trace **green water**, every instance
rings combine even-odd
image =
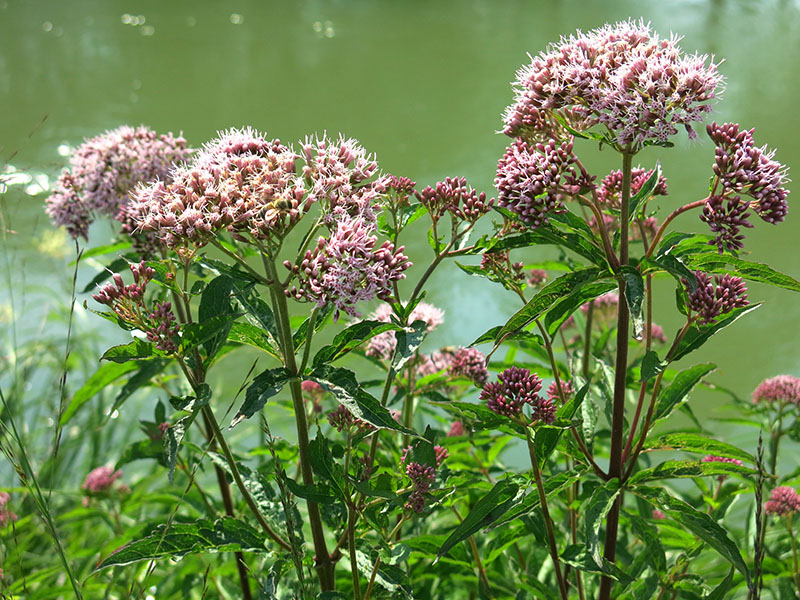
[[[84,1],[0,1],[0,166],[7,162],[34,179],[13,186],[0,198],[5,235],[0,317],[4,337],[10,330],[12,288],[18,334],[35,331],[69,285],[70,245],[54,236],[42,209],[46,184],[66,162],[58,146],[79,144],[83,138],[123,124],[146,124],[158,130],[182,131],[192,145],[200,145],[222,128],[251,125],[285,141],[294,141],[314,131],[343,132],[377,154],[382,169],[427,184],[449,175],[465,175],[476,188],[492,193],[493,170],[508,140],[498,133],[501,111],[512,99],[509,83],[528,52],[535,53],[562,34],[629,17],[644,18],[665,36],[670,30],[685,36],[682,47],[723,58],[728,87],[714,117],[756,128],[756,141],[778,148],[778,160],[795,168],[800,164],[797,111],[800,88],[800,9],[795,1],[509,1],[503,0],[279,2],[233,0],[229,2]],[[714,360],[720,367],[717,379],[746,397],[762,378],[782,373],[800,374],[800,295],[752,284],[749,297],[768,306],[721,335],[694,357],[697,361]],[[465,344],[487,328],[501,322],[517,308],[514,297],[449,267],[435,276],[427,299],[445,309],[447,321],[430,343]],[[661,159],[672,191],[662,204],[672,206],[702,197],[713,153],[710,143],[679,140],[676,150],[649,150],[638,157],[645,166]],[[793,208],[786,222],[776,228],[760,222],[747,236],[750,256],[800,279],[800,219]],[[670,333],[678,324],[667,283],[656,301],[656,318]],[[692,404],[701,416],[721,408],[721,396],[699,391]],[[587,146],[588,164],[601,170],[616,167],[616,157]],[[409,245],[412,258],[423,267],[430,253],[423,238]],[[102,330],[100,319],[78,314],[78,331]],[[705,230],[695,215],[680,221],[687,228]],[[99,224],[91,232],[95,240],[108,236],[108,226]],[[524,257],[529,261],[548,256],[543,249]],[[78,275],[82,283],[94,274],[87,266]]]

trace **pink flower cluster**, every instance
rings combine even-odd
[[[463,425],[460,421],[456,421],[452,423],[450,428],[447,434],[447,437],[458,437],[466,435],[466,430]]]
[[[395,332],[391,331],[379,334],[368,341],[366,349],[366,355],[386,361],[391,358],[396,346]],[[444,322],[444,311],[429,303],[421,302],[412,310],[408,320],[412,323],[419,320],[426,322],[426,329],[428,334]],[[390,322],[393,313],[390,304],[382,303],[369,315],[369,319],[386,323]],[[439,368],[432,372],[438,372]]]
[[[763,380],[752,393],[752,399],[754,403],[764,402],[773,403],[783,403],[785,402],[800,405],[800,378],[790,375],[779,375],[779,376]]]
[[[102,495],[108,493],[111,489],[116,481],[122,476],[122,471],[106,466],[102,466],[94,469],[87,475],[82,485],[82,489],[90,495]],[[84,498],[84,505],[88,505],[88,498]]]
[[[538,269],[533,269],[529,271],[527,281],[528,285],[535,287],[541,287],[546,282],[548,275],[546,270]]]
[[[328,421],[338,432],[347,431],[354,427],[362,431],[367,431],[375,429],[372,425],[354,416],[350,410],[343,405],[339,405],[336,409],[328,414]]]
[[[560,394],[556,381],[553,381],[547,389],[547,397],[550,402],[554,404],[560,403],[563,395],[564,401],[568,401],[571,397],[575,395],[575,389],[571,381],[563,380],[559,380],[561,392]]]
[[[688,291],[689,308],[697,314],[701,324],[706,325],[715,322],[716,318],[731,311],[736,308],[743,307],[748,305],[746,286],[741,278],[728,275],[715,275],[712,283],[711,277],[702,271],[695,271],[698,286],[694,292]]]
[[[552,400],[538,395],[543,383],[537,375],[531,373],[529,369],[512,366],[500,373],[497,382],[492,382],[485,385],[480,395],[480,399],[486,402],[488,408],[497,414],[515,418],[521,415],[524,404],[530,405],[532,413],[531,418],[532,422],[540,421],[551,425],[555,420],[556,408]]]
[[[766,146],[760,148],[755,146],[753,135],[754,130],[741,130],[737,123],[712,124],[707,127],[708,135],[716,144],[714,172],[722,189],[718,192],[716,184],[700,218],[716,233],[715,242],[721,254],[725,249],[735,251],[742,248],[744,236],[741,232],[742,227],[752,228],[748,210],[753,210],[762,220],[774,224],[783,221],[788,211],[787,197],[789,192],[783,187],[787,181],[787,168],[773,159],[774,151],[769,151]],[[750,196],[753,200],[743,200],[742,195]]]
[[[722,457],[713,455],[708,455],[703,458],[701,462],[718,462],[734,464],[740,466],[744,465],[741,460],[726,457]]]
[[[110,216],[127,224],[127,214],[124,208],[127,202],[129,192],[139,184],[159,179],[169,181],[175,164],[187,160],[193,150],[186,147],[186,141],[181,137],[175,137],[170,133],[161,136],[146,127],[135,128],[124,126],[87,140],[71,156],[68,170],[64,170],[55,185],[54,192],[47,200],[47,213],[56,225],[65,226],[71,236],[87,238],[89,226],[97,215]]]
[[[134,276],[134,283],[126,285],[121,275],[114,272],[111,281],[103,285],[93,297],[96,302],[109,306],[121,320],[136,327],[144,332],[148,341],[156,345],[158,349],[169,354],[177,352],[180,327],[175,318],[170,302],[157,302],[153,310],[148,309],[144,299],[146,287],[156,272],[143,261],[139,264],[131,263],[129,267]]]
[[[649,142],[663,143],[678,132],[678,125],[685,126],[691,138],[695,136],[690,124],[701,121],[710,108],[709,101],[715,98],[723,79],[714,63],[705,56],[682,54],[675,36],[663,40],[641,21],[629,20],[564,38],[532,59],[530,64],[519,69],[515,83],[515,103],[506,110],[504,121],[506,134],[534,139],[546,139],[563,133],[558,119],[564,120],[574,129],[585,131],[596,125],[606,126],[616,144],[636,150]]]
[[[790,515],[800,510],[800,496],[795,489],[787,486],[779,486],[771,491],[770,500],[765,503],[764,508],[766,513],[781,516],[785,516]]]
[[[498,252],[486,252],[482,255],[480,267],[488,276],[490,280],[495,281],[502,284],[506,287],[511,286],[515,288],[521,287],[520,284],[525,280],[524,265],[522,262],[511,262],[509,251],[502,251]]]
[[[434,221],[438,221],[445,213],[450,213],[453,218],[459,221],[463,220],[473,223],[489,211],[494,203],[494,199],[487,200],[484,192],[478,193],[472,188],[467,186],[466,178],[452,178],[448,177],[443,181],[436,183],[434,187],[428,186],[421,192],[416,193],[419,200],[426,208]]]
[[[622,186],[623,178],[621,170],[614,170],[609,173],[601,182],[597,189],[598,202],[602,205],[616,209],[620,209],[620,201],[622,194]],[[638,166],[632,169],[631,176],[631,196],[637,194],[648,180],[653,174],[653,170],[648,170]],[[652,193],[653,196],[664,196],[668,195],[666,179],[661,175]]]
[[[0,526],[4,526],[13,521],[18,520],[18,515],[8,509],[8,504],[11,496],[6,492],[0,492]]]
[[[533,228],[548,224],[548,214],[563,212],[567,210],[562,201],[562,195],[573,195],[591,185],[589,176],[584,173],[578,174],[573,166],[577,160],[573,152],[573,143],[571,139],[559,143],[552,139],[545,143],[530,144],[520,138],[509,146],[498,164],[495,185],[498,190],[498,205],[512,211],[527,225]]]
[[[359,302],[371,300],[377,297],[386,300],[392,298],[394,283],[406,277],[404,271],[412,265],[403,252],[403,246],[397,249],[388,240],[376,248],[378,241],[375,228],[362,217],[343,216],[337,223],[329,238],[320,237],[317,244],[312,250],[308,250],[300,263],[296,266],[287,260],[284,264],[297,278],[298,284],[286,290],[287,295],[296,299],[315,302],[319,307],[331,303],[336,309],[335,318],[343,311],[353,317],[360,317],[354,306]]]
[[[414,490],[409,497],[405,507],[419,514],[424,508],[426,499],[425,495],[430,489],[430,485],[434,482],[436,470],[432,465],[423,465],[414,461],[408,462],[406,465],[406,460],[411,448],[408,447],[403,450],[401,457],[401,466],[405,466],[405,472],[414,486]],[[444,460],[449,456],[449,452],[446,448],[437,445],[434,448],[436,459],[436,468],[440,467]]]
[[[451,376],[467,378],[477,386],[482,387],[487,383],[489,375],[486,362],[486,358],[482,352],[475,348],[469,348],[459,347],[453,354],[448,367],[448,372]]]

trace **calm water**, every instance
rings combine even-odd
[[[800,87],[800,9],[795,1],[535,1],[489,0],[289,2],[234,1],[228,2],[0,1],[0,168],[6,162],[25,174],[0,199],[6,234],[0,302],[0,328],[9,333],[11,281],[19,332],[34,331],[68,285],[70,246],[54,233],[41,209],[47,183],[65,163],[64,148],[119,124],[146,124],[160,131],[182,131],[192,145],[200,145],[222,128],[251,125],[285,141],[294,141],[313,131],[345,132],[377,154],[382,169],[428,184],[449,175],[465,175],[473,186],[491,193],[495,165],[508,140],[498,133],[501,113],[511,98],[509,83],[520,65],[559,35],[629,17],[644,18],[665,36],[670,30],[684,35],[683,49],[724,57],[728,87],[714,117],[757,128],[756,141],[778,148],[778,160],[800,169],[797,110]],[[769,306],[722,335],[694,359],[718,362],[718,379],[745,397],[762,378],[786,372],[800,375],[800,348],[796,339],[800,320],[800,295],[752,285],[750,297]],[[452,268],[438,273],[428,299],[446,310],[447,321],[431,343],[464,344],[517,309],[514,299]],[[651,165],[660,157],[671,186],[667,206],[701,197],[714,153],[709,143],[681,141],[675,150],[641,153],[642,164]],[[767,262],[800,280],[799,211],[792,209],[786,223],[774,228],[762,223],[749,233],[747,246],[753,260]],[[667,283],[657,302],[658,321],[674,332],[677,323]],[[692,404],[700,415],[718,409],[721,397],[698,391]],[[589,165],[602,169],[616,167],[615,157],[587,148]],[[100,330],[106,323],[78,314],[78,330]],[[419,265],[428,259],[426,243],[411,243],[411,255]],[[704,229],[695,215],[683,221],[687,228]],[[108,234],[102,224],[92,231],[95,241]],[[85,266],[78,279],[87,281],[94,273]],[[545,251],[531,252],[528,261],[546,257]]]

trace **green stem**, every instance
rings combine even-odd
[[[294,376],[289,382],[295,415],[300,465],[304,484],[311,486],[315,484],[310,459],[308,428],[300,380],[293,347],[286,297],[277,275],[274,259],[261,252],[267,279],[271,281],[270,289],[275,311],[275,318],[285,367]],[[316,566],[322,591],[329,591],[335,589],[334,567],[329,554],[318,504],[311,501],[307,501],[309,519],[316,556]]]
[[[526,439],[532,468],[548,537],[548,542],[551,559],[552,559],[561,596],[563,600],[568,600],[568,594],[566,586],[561,570],[560,563],[552,522],[548,508],[546,494],[543,487],[541,475],[530,428],[527,424],[524,424],[526,432]]]
[[[608,474],[609,479],[620,479],[622,474],[622,457],[624,438],[624,419],[630,319],[628,307],[625,297],[626,280],[620,276],[618,281],[619,295],[617,322],[617,339],[613,403],[612,411],[610,456]],[[629,220],[629,208],[631,192],[632,153],[623,152],[621,205],[620,214],[620,243],[619,258],[620,266],[628,266],[629,258],[628,230]],[[619,517],[622,496],[620,494],[614,502],[607,516],[604,550],[604,558],[611,563],[615,562]],[[611,578],[604,575],[601,579],[598,600],[609,600],[613,582]]]
[[[800,565],[798,557],[798,553],[797,542],[793,532],[792,521],[793,514],[786,515],[786,526],[788,531],[792,549],[793,561],[793,579],[799,593],[800,591]]]
[[[488,593],[490,598],[492,598],[490,583],[481,559],[480,556],[479,550],[473,536],[469,536],[468,541],[473,558],[475,561],[478,572],[479,579],[482,581]],[[462,523],[463,519],[455,506],[451,506],[451,508],[460,523]]]

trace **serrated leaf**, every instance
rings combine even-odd
[[[680,450],[695,453],[708,454],[741,460],[754,464],[755,460],[753,456],[745,451],[729,444],[693,433],[676,433],[662,435],[655,439],[651,439],[645,443],[644,450]]]
[[[696,535],[725,558],[739,571],[744,575],[749,585],[751,583],[749,570],[743,559],[736,543],[731,540],[724,529],[708,515],[699,511],[685,502],[670,495],[666,490],[641,486],[629,488],[633,493],[647,501],[661,510],[669,517],[677,522]]]
[[[400,370],[413,355],[419,347],[427,334],[427,324],[421,320],[415,320],[409,327],[398,330],[395,335],[397,342],[392,361],[392,367],[396,372]]]
[[[735,569],[732,567],[729,573],[705,598],[705,600],[725,600],[728,596],[728,592],[733,588]]]
[[[227,340],[246,344],[262,350],[274,357],[280,360],[280,354],[274,343],[274,339],[269,336],[256,326],[249,323],[239,322],[233,322]]]
[[[122,363],[133,360],[147,359],[166,356],[164,353],[156,349],[154,345],[137,338],[127,344],[115,346],[109,349],[102,355],[100,360],[106,360],[117,363]]]
[[[227,335],[231,327],[232,319],[225,322],[223,317],[233,317],[234,312],[231,302],[231,294],[233,287],[233,281],[228,275],[220,275],[209,282],[203,290],[198,311],[198,322],[203,326],[217,319],[221,324],[215,334],[207,337],[202,343],[208,360],[212,359],[227,339]],[[187,344],[185,333],[183,343]]]
[[[212,358],[216,353],[224,342],[234,320],[241,315],[235,314],[226,314],[211,317],[203,322],[199,323],[190,323],[183,326],[182,329],[181,352],[185,353],[201,345],[203,345],[207,352],[211,349],[211,354],[208,354],[208,358]]]
[[[619,480],[615,478],[604,483],[596,488],[589,499],[583,507],[581,511],[584,516],[585,530],[585,538],[587,542],[587,550],[596,564],[600,564],[602,560],[601,549],[599,543],[599,536],[600,528],[620,492]]]
[[[669,386],[661,390],[659,394],[652,422],[654,424],[658,421],[666,418],[682,403],[686,400],[694,387],[707,375],[716,370],[716,365],[711,363],[705,363],[690,367],[679,372],[672,380]]]
[[[162,451],[165,457],[168,471],[168,479],[170,484],[174,483],[174,476],[177,460],[178,452],[185,435],[186,430],[195,418],[196,412],[173,422],[164,434]]]
[[[635,195],[630,199],[629,206],[629,218],[632,222],[636,218],[638,208],[650,198],[657,185],[662,173],[660,161],[657,161],[656,166],[650,176]]]
[[[337,360],[353,349],[368,341],[377,335],[389,331],[395,331],[399,329],[395,324],[372,320],[366,320],[355,323],[338,333],[330,344],[320,349],[314,357],[312,363],[314,367]]]
[[[488,526],[500,517],[520,499],[524,492],[520,487],[517,478],[507,478],[496,483],[490,491],[474,504],[469,513],[459,525],[448,537],[438,551],[436,561],[449,552],[452,547],[468,538],[479,530]]]
[[[328,486],[316,484],[312,485],[307,485],[301,484],[291,478],[286,477],[287,486],[293,495],[318,504],[334,504],[337,500],[337,496],[333,494]]]
[[[694,269],[700,270],[711,273],[728,274],[740,277],[747,280],[766,284],[794,291],[800,291],[800,282],[789,276],[780,272],[765,264],[747,261],[727,254],[721,255],[715,252],[714,254],[694,256],[690,254],[686,255],[686,262]]]
[[[608,270],[608,264],[604,253],[587,235],[583,235],[576,232],[563,232],[556,229],[551,225],[546,225],[520,234],[491,238],[483,249],[488,252],[496,252],[537,245],[553,245],[568,249],[585,258],[606,271]]]
[[[655,377],[665,369],[669,363],[660,359],[656,351],[650,350],[645,355],[642,361],[641,372],[641,377],[640,381],[645,382]]]
[[[268,369],[256,376],[251,384],[246,391],[244,401],[229,427],[233,427],[243,420],[251,417],[262,409],[269,398],[277,394],[292,377],[291,373],[283,367]]]
[[[554,280],[539,291],[525,306],[509,319],[496,335],[495,341],[499,342],[506,335],[520,330],[538,318],[558,300],[570,294],[575,290],[587,284],[597,281],[601,273],[598,268],[586,268],[566,274]]]
[[[162,525],[149,535],[131,542],[117,550],[100,563],[96,570],[100,570],[112,566],[122,566],[146,560],[155,560],[165,558],[178,558],[188,554],[195,554],[208,551],[226,551],[267,552],[265,535],[243,521],[230,517],[224,517],[214,521],[203,519],[188,523],[171,523],[168,528]]]
[[[331,490],[335,496],[343,500],[346,499],[344,488],[344,477],[341,466],[335,462],[328,446],[328,441],[318,429],[316,438],[310,441],[309,446],[309,457],[314,473],[331,484]]]
[[[137,365],[133,363],[125,363],[109,362],[111,363],[102,364],[94,374],[76,391],[72,399],[67,406],[61,418],[60,424],[62,426],[66,425],[73,416],[83,405],[106,387],[127,373],[136,369]]]
[[[557,446],[560,438],[564,431],[563,427],[556,428],[544,425],[540,425],[536,429],[534,441],[537,457],[540,467],[544,466],[547,460]],[[585,397],[588,392],[590,385],[587,383],[568,401],[557,410],[555,420],[569,422],[574,418],[575,414],[583,402]]]
[[[379,429],[390,429],[416,436],[416,432],[399,424],[385,407],[381,406],[380,402],[360,386],[353,372],[343,368],[333,367],[329,365],[320,365],[307,375],[308,379],[315,381],[327,391],[332,393],[340,404],[344,405],[355,417],[367,422]]]
[[[662,573],[666,571],[666,557],[664,549],[661,542],[661,537],[656,527],[647,520],[637,515],[626,512],[626,516],[631,523],[633,533],[643,542],[644,551],[650,564],[654,571]]]
[[[702,346],[709,339],[719,331],[732,324],[741,317],[755,310],[762,305],[758,303],[735,309],[712,324],[700,327],[691,326],[688,330],[673,354],[671,360],[676,361]]]
[[[260,327],[271,335],[273,340],[277,338],[277,329],[273,311],[269,305],[260,297],[254,284],[250,282],[234,281],[232,293],[236,299],[244,309],[249,317],[257,323]]]
[[[695,291],[697,286],[697,282],[695,274],[678,258],[670,254],[642,259],[640,266],[644,274],[652,273],[658,271],[665,271],[674,277],[680,286],[688,285],[691,292]]]
[[[594,282],[576,287],[570,294],[554,303],[552,307],[548,309],[545,315],[545,328],[550,336],[555,335],[558,329],[572,314],[576,310],[584,304],[612,290],[617,288],[617,283],[609,281]]]
[[[621,274],[625,281],[625,291],[624,296],[629,310],[631,322],[633,326],[633,337],[638,340],[642,339],[644,327],[643,305],[645,294],[645,287],[643,279],[639,271],[632,267],[626,265],[620,268]]]
[[[630,485],[639,484],[657,480],[677,478],[692,478],[706,476],[721,476],[736,475],[744,477],[753,477],[757,475],[757,471],[737,464],[716,461],[710,462],[669,460],[657,466],[639,471],[628,480]]]

